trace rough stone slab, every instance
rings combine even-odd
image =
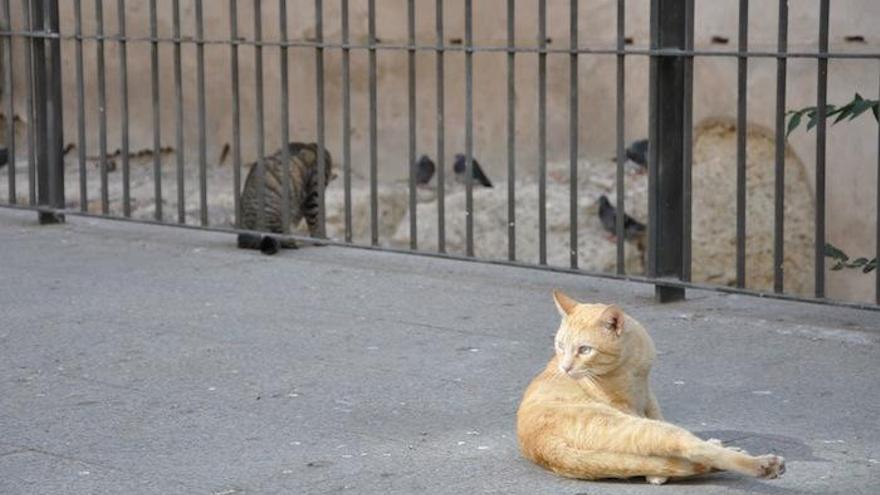
[[[66,225],[38,227],[35,213],[0,210],[0,302],[0,493],[337,493],[649,493],[871,494],[880,478],[880,430],[874,413],[880,405],[880,313],[692,290],[686,302],[662,306],[653,303],[651,286],[531,270],[342,248],[308,248],[269,257],[236,249],[229,235],[74,218]],[[659,488],[639,482],[584,482],[560,479],[520,459],[515,442],[514,413],[524,387],[548,359],[558,320],[548,292],[557,286],[584,300],[618,302],[648,327],[661,351],[652,379],[666,417],[704,436],[716,436],[754,452],[773,451],[786,456],[790,466],[784,478],[766,483],[726,473]]]

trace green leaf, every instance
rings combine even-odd
[[[870,261],[870,262],[866,264],[862,271],[864,272],[862,273],[868,273],[878,268],[878,260],[879,259],[875,258]]]
[[[854,106],[855,105],[849,104],[838,109],[838,117],[834,120],[833,124],[837,123],[844,119],[852,113]],[[850,116],[850,121],[852,118]],[[828,115],[831,117],[831,114]]]
[[[849,120],[853,120],[854,119],[869,109],[875,108],[879,102],[868,100],[861,100],[854,103],[853,106],[852,115]]]
[[[844,261],[848,261],[849,257],[841,250],[830,243],[826,243],[824,247],[824,253],[825,257],[829,257],[838,260]]]
[[[801,121],[803,114],[802,112],[795,112],[790,119],[788,125],[786,136],[787,137],[797,128]]]
[[[869,260],[865,257],[861,257],[856,259],[849,263],[849,267],[856,268],[862,267],[863,266],[867,264]]]
[[[818,121],[818,112],[815,108],[807,113],[809,120],[807,124],[806,131],[810,130],[817,125]]]

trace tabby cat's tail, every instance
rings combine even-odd
[[[298,245],[293,239],[281,239],[268,235],[251,234],[243,233],[238,235],[237,243],[238,248],[245,249],[259,249],[263,254],[270,255],[276,254],[281,249],[298,249]]]

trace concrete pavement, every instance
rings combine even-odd
[[[88,494],[391,493],[716,494],[880,493],[880,313],[691,290],[684,303],[655,305],[650,286],[531,270],[332,247],[300,249],[271,257],[236,249],[230,235],[75,218],[60,226],[37,227],[34,212],[0,211],[0,494]],[[705,437],[716,436],[753,452],[777,452],[788,459],[788,472],[779,480],[759,481],[725,473],[656,488],[641,481],[596,483],[560,479],[526,462],[516,452],[514,412],[524,387],[547,361],[558,319],[549,294],[555,286],[583,300],[619,303],[650,330],[660,353],[652,379],[666,418]]]

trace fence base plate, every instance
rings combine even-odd
[[[685,289],[681,287],[675,287],[660,285],[655,285],[655,300],[660,303],[665,303],[681,301],[685,299]]]
[[[38,220],[40,225],[47,225],[63,223],[65,222],[65,216],[62,214],[53,212],[49,212],[40,211],[38,214]]]

